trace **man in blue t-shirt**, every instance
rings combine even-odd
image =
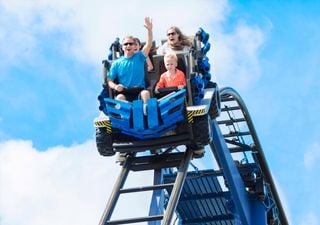
[[[145,90],[144,69],[145,62],[150,50],[152,46],[153,35],[152,30],[153,25],[151,18],[147,17],[146,16],[144,25],[147,30],[147,39],[146,43],[141,51],[135,51],[135,41],[133,36],[128,36],[122,39],[122,49],[125,55],[121,57],[113,62],[107,77],[109,87],[115,90],[118,94],[115,99],[124,100],[131,100],[136,98],[139,94],[145,105],[150,97],[150,94],[148,90]],[[131,88],[133,87],[139,87],[143,90],[135,96],[129,95],[131,96],[127,96],[122,92],[127,88]],[[114,82],[117,81],[117,83]]]

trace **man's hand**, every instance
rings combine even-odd
[[[147,38],[146,43],[143,48],[142,51],[142,52],[145,56],[149,56],[148,55],[152,46],[153,36],[153,31],[152,33],[153,26],[152,19],[149,17],[145,17],[145,22],[144,26],[147,30]]]
[[[145,17],[145,22],[144,27],[148,30],[152,30],[153,27],[152,20],[150,17]]]

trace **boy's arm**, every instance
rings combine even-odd
[[[178,86],[179,89],[181,89],[185,87],[186,85],[186,79],[185,75],[182,71],[178,71],[179,75],[180,79],[179,77],[180,83],[179,81],[180,84]]]
[[[152,28],[153,28],[152,19],[150,17],[146,17],[145,20],[145,25],[144,25],[147,30],[147,38],[146,43],[143,48],[142,51],[142,52],[145,56],[149,56],[148,55],[152,46],[153,37],[153,33]]]
[[[158,89],[161,88],[165,87],[164,82],[164,77],[161,75],[159,80],[156,85],[155,90],[156,93],[158,93]]]

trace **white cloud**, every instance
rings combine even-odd
[[[22,225],[27,224],[31,225],[54,224],[64,225],[77,224],[81,225],[98,224],[99,220],[120,168],[115,162],[113,157],[101,157],[95,149],[94,142],[90,141],[80,145],[73,146],[69,148],[63,147],[56,147],[43,152],[34,149],[30,141],[14,141],[12,140],[0,143],[0,171],[1,175],[0,204],[0,223],[4,225]]]
[[[85,225],[98,224],[99,221],[120,171],[121,167],[115,163],[115,157],[103,157],[98,154],[94,141],[90,140],[85,143],[68,147],[58,146],[41,152],[34,148],[31,141],[19,140],[11,140],[0,143],[0,224],[5,225],[43,225],[68,225],[72,224]],[[140,192],[138,193],[121,195],[114,212],[112,219],[146,216],[149,209],[151,192]],[[152,171],[145,171],[141,172],[130,172],[125,187],[140,187],[153,184]],[[195,160],[193,164],[199,168],[203,167],[201,161]],[[127,202],[134,203],[134,207]]]
[[[154,23],[154,35],[156,42],[164,38],[165,31],[169,26],[176,25],[182,28],[184,33],[192,35],[202,26],[211,35],[212,51],[209,53],[214,72],[213,77],[218,79],[223,84],[224,80],[233,81],[236,86],[241,88],[246,87],[260,77],[260,71],[258,57],[259,50],[265,39],[263,30],[256,26],[251,26],[242,21],[238,22],[231,31],[226,34],[222,26],[232,11],[228,2],[224,0],[214,1],[205,0],[200,2],[195,0],[179,1],[174,2],[167,0],[151,3],[147,0],[141,0],[128,2],[123,0],[117,1],[103,1],[98,0],[87,2],[81,2],[76,0],[64,1],[43,1],[23,2],[15,0],[3,3],[4,14],[2,13],[5,24],[0,30],[0,38],[3,43],[8,43],[0,49],[6,61],[15,62],[19,59],[32,59],[31,54],[37,53],[38,39],[42,34],[53,35],[58,32],[64,34],[56,44],[58,51],[84,62],[91,64],[99,65],[102,59],[106,57],[108,46],[115,38],[130,34],[137,36],[143,40],[146,32],[143,26],[143,17],[152,16]],[[183,13],[177,14],[177,9],[183,9]]]
[[[320,144],[318,143],[313,143],[308,149],[305,153],[304,156],[304,165],[307,170],[310,170],[314,169],[315,166],[319,166],[318,165],[317,163],[320,158]]]
[[[141,0],[132,2],[122,1],[103,1],[99,0],[86,2],[76,0],[66,1],[45,1],[21,2],[17,0],[4,2],[3,6],[5,14],[3,17],[10,18],[6,20],[6,26],[14,26],[13,33],[7,33],[9,40],[13,37],[24,42],[30,43],[36,39],[37,32],[47,32],[60,31],[65,32],[68,38],[73,40],[70,46],[67,42],[63,49],[67,52],[70,51],[80,58],[94,62],[100,61],[104,55],[106,50],[105,44],[110,43],[118,36],[123,36],[127,34],[131,34],[144,37],[145,33],[145,29],[143,26],[143,18],[150,15],[154,21],[154,31],[155,35],[164,38],[165,29],[174,24],[181,26],[186,33],[193,32],[194,34],[200,25],[210,25],[222,20],[224,17],[225,8],[228,6],[224,0],[214,2],[208,1],[203,1],[202,4],[195,0],[184,1],[180,0],[175,2],[176,5],[184,6],[184,13],[177,16],[176,8],[171,1],[167,0],[150,4],[148,0]],[[199,16],[198,12],[202,12],[206,16]],[[24,48],[31,45],[25,43]],[[7,54],[11,53],[8,48]],[[16,46],[17,51],[20,46]],[[172,5],[167,8],[166,5]],[[171,14],[172,18],[168,19]]]
[[[305,216],[299,224],[300,225],[318,225],[320,224],[319,215],[318,215],[313,212],[309,212],[309,213],[305,215]]]
[[[230,86],[242,89],[247,88],[251,84],[259,79],[261,75],[259,57],[259,53],[262,46],[265,41],[265,35],[263,30],[256,26],[251,26],[243,22],[239,22],[232,33],[218,33],[216,40],[216,50],[214,53],[214,62],[215,68],[214,70],[217,76],[219,83],[226,83]]]

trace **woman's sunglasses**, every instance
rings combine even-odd
[[[176,34],[176,32],[170,32],[172,33],[167,33],[167,36],[171,36],[169,35],[175,36]]]

